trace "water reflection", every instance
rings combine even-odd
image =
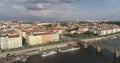
[[[56,54],[52,56],[45,57],[43,58],[39,56],[41,55],[36,55],[29,58],[27,62],[28,63],[115,63],[114,59],[104,56],[99,55],[101,56],[99,56],[93,53],[91,53],[83,49],[79,50],[73,52],[59,53]]]

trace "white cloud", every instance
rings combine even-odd
[[[73,20],[79,18],[78,16],[80,16],[75,14],[74,14],[73,10],[74,10],[77,8],[72,5],[76,0],[10,0],[6,3],[8,4],[2,4],[3,6],[3,10],[0,10],[3,12],[0,12],[2,14],[3,14],[8,17],[12,17],[18,19],[18,18],[20,19],[24,19],[22,18],[30,20],[28,19],[36,19],[34,18],[38,19],[45,18],[46,20],[48,19],[55,20],[53,19],[60,20],[66,20],[68,19]],[[29,18],[30,17],[32,18]]]

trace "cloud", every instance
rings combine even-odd
[[[2,3],[2,5],[0,2],[0,20],[48,20],[46,21],[51,20],[61,20],[59,19],[63,18],[64,13],[62,9],[61,11],[62,8],[60,9],[59,5],[55,6],[55,4],[53,5],[54,4],[45,3],[47,4],[43,3],[35,3],[37,4],[30,3],[22,4],[26,2],[25,0],[23,1],[24,0],[20,1],[19,0],[19,4],[15,2],[9,3],[10,1],[6,3]],[[68,5],[63,6],[65,7]]]
[[[54,4],[52,3],[56,4],[57,2],[57,4],[62,3],[73,3],[77,1],[80,1],[78,0],[9,0],[9,2],[18,3],[50,3]]]
[[[111,8],[111,4],[107,4],[113,2],[113,0],[2,0],[2,3],[0,0],[0,19],[2,18],[6,19],[9,18],[14,19],[31,20],[68,20],[85,19],[91,19],[89,18],[93,19],[98,18],[105,15],[105,16],[111,13],[116,14],[113,12],[119,12],[119,4],[114,7],[112,6]],[[115,14],[114,16],[116,16]],[[119,18],[119,15],[118,16]]]
[[[30,13],[28,14],[33,16],[37,17],[35,16],[40,17],[47,18],[52,20],[53,19],[58,19],[58,20],[62,19],[66,19],[74,17],[76,15],[71,16],[73,15],[70,16],[70,12],[66,12],[69,11],[71,10],[71,12],[74,7],[75,9],[75,7],[71,5],[78,1],[80,0],[10,0],[8,1],[9,5],[12,5],[12,7],[18,10],[25,11],[22,13],[24,16],[24,12],[26,15],[26,13]],[[64,10],[66,11],[63,11]],[[67,14],[69,15],[66,15]]]
[[[79,0],[9,0],[10,3],[14,4],[18,4],[24,6],[26,9],[31,10],[44,10],[58,6],[62,4],[71,4]]]

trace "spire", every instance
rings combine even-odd
[[[60,28],[61,26],[59,22],[57,25],[57,28]]]

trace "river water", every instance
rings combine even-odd
[[[111,47],[120,48],[120,38],[116,38],[118,39],[107,40],[109,41],[98,42],[104,45],[111,46]]]
[[[120,61],[116,61],[116,60],[112,58],[113,57],[113,53],[110,52],[106,50],[102,52],[106,55],[100,55],[94,53],[96,52],[94,48],[89,48],[91,49],[87,50],[83,48],[80,49],[80,50],[68,52],[62,53],[58,53],[54,55],[46,57],[42,57],[39,55],[37,55],[29,57],[27,61],[25,62],[28,63],[120,63]],[[114,39],[107,42],[108,41],[102,42],[100,43],[106,45],[119,48],[120,46],[120,38],[116,39]],[[111,55],[111,57],[108,57],[107,55]]]
[[[60,53],[50,56],[42,58],[42,57],[39,56],[41,55],[37,55],[30,57],[26,63],[117,63],[114,61],[115,60],[106,56],[101,55],[97,55],[91,52],[87,51],[80,49],[82,50],[73,51],[75,52],[71,51],[73,52]]]

